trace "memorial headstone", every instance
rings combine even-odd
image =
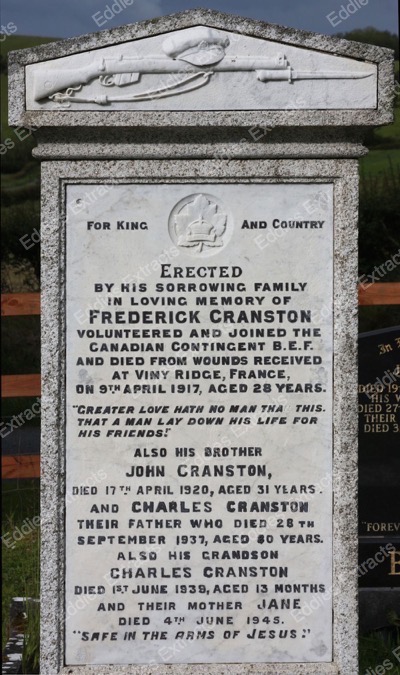
[[[43,451],[42,673],[177,673],[354,674],[357,669],[357,387],[356,364],[358,157],[365,153],[361,130],[392,121],[393,56],[390,51],[204,10],[195,10],[13,54],[11,58],[11,123],[38,127],[36,156],[42,160],[43,331]]]
[[[359,570],[361,618],[360,625],[365,630],[389,624],[388,616],[391,611],[398,612],[400,608],[400,512],[399,506],[400,447],[400,326],[361,334],[359,340]]]

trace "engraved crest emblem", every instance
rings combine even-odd
[[[225,246],[224,235],[226,231],[228,219],[228,214],[218,200],[210,195],[200,194],[189,196],[177,204],[171,213],[169,225],[171,237],[178,247],[193,249],[193,253],[201,253],[211,249]]]

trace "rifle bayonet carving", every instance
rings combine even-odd
[[[75,69],[53,69],[47,72],[36,71],[34,82],[34,97],[37,102],[47,98],[57,103],[64,104],[70,101],[78,103],[92,103],[103,105],[115,102],[143,101],[182,94],[205,86],[216,73],[227,72],[253,72],[260,82],[285,81],[292,84],[295,80],[334,79],[360,79],[369,77],[373,74],[354,71],[296,71],[282,53],[274,57],[240,56],[226,55],[226,49],[230,43],[229,38],[213,29],[201,27],[166,38],[162,46],[165,56],[121,57],[117,59],[104,58],[88,66]],[[77,93],[87,84],[96,79],[105,87],[122,87],[138,83],[144,74],[169,75],[166,82],[155,88],[128,95],[112,96],[108,95],[78,96]]]

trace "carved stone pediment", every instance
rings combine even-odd
[[[393,80],[393,53],[389,50],[220,13],[215,11],[198,9],[11,53],[9,71],[10,93],[10,124],[40,127],[190,127],[241,127],[245,126],[302,127],[327,126],[337,127],[372,126],[390,122],[392,118]]]
[[[274,41],[256,38],[206,26],[195,26],[161,35],[123,43],[26,66],[27,110],[217,110],[370,109],[376,107],[377,93],[377,65]]]

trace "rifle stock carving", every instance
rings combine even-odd
[[[345,71],[300,71],[293,68],[284,54],[273,56],[244,56],[226,55],[226,49],[230,43],[229,38],[215,30],[200,27],[189,32],[183,31],[180,35],[167,38],[163,44],[164,56],[151,55],[102,59],[90,65],[73,70],[54,67],[50,69],[36,72],[34,79],[34,99],[39,102],[46,98],[64,104],[70,101],[78,103],[94,103],[98,105],[105,105],[112,102],[133,101],[142,101],[179,95],[198,89],[208,84],[215,73],[239,71],[253,73],[255,78],[261,82],[280,81],[291,82],[306,79],[361,79],[371,76],[373,72]],[[115,86],[120,87],[138,83],[143,75],[164,75],[171,76],[150,89],[123,96],[112,96],[95,93],[89,96],[76,96],[82,87],[97,79],[102,86],[111,87]]]

